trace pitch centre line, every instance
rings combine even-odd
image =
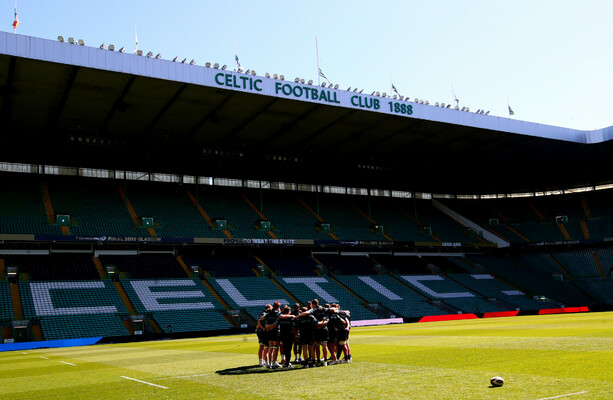
[[[564,394],[556,396],[543,398],[537,399],[538,400],[546,400],[559,398],[571,396],[588,393],[587,391],[582,391],[580,392]]]
[[[152,386],[164,389],[168,389],[168,387],[163,386],[152,383],[125,376],[121,376],[121,378],[122,378],[134,381]]]
[[[76,366],[74,367],[78,366],[75,364],[63,361],[61,361],[59,362],[67,365]]]
[[[43,356],[39,356],[40,358],[45,359],[50,359],[48,358]]]

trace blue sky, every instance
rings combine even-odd
[[[491,115],[508,117],[507,96],[517,119],[572,128],[589,130],[613,125],[610,95],[613,85],[613,25],[610,21],[613,11],[613,0],[568,1],[564,0],[501,0],[375,1],[233,1],[229,0],[117,1],[18,0],[19,34],[55,39],[60,35],[84,39],[88,47],[112,43],[131,51],[134,47],[134,20],[136,16],[139,49],[161,53],[164,59],[192,57],[201,66],[207,61],[234,66],[234,41],[243,67],[255,69],[260,76],[266,72],[284,74],[287,78],[317,79],[315,36],[319,39],[319,64],[330,80],[344,89],[357,86],[367,94],[373,91],[390,92],[390,78],[401,94],[434,102],[453,102],[453,90],[463,106],[490,111]],[[3,0],[0,12],[6,22],[2,30],[12,31],[14,0]]]

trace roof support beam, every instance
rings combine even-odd
[[[46,124],[49,130],[54,130],[56,127],[66,104],[75,81],[80,67],[76,66],[71,69],[68,79],[65,84],[63,93],[60,99],[53,108],[50,113]]]
[[[121,94],[118,96],[101,125],[101,129],[103,132],[106,131],[111,120],[115,113],[120,107],[123,104],[123,100],[126,96],[134,82],[136,78],[136,75],[131,76],[126,84],[122,90]]]
[[[140,136],[144,137],[153,130],[155,126],[174,103],[188,86],[188,84],[184,82],[174,94],[143,131]]]
[[[329,123],[328,124],[302,140],[295,144],[296,149],[297,148],[314,139],[322,133],[331,127],[341,122],[356,112],[358,110],[351,110],[345,114],[341,117]]]
[[[218,141],[217,145],[222,145],[226,143],[236,136],[237,134],[247,126],[254,120],[263,113],[269,108],[276,102],[278,101],[278,98],[274,97],[271,99],[273,100],[268,102],[262,107],[256,111],[239,126],[231,132],[229,133]]]

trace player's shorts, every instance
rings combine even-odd
[[[313,336],[313,332],[312,328],[307,330],[301,330],[300,333],[299,343],[302,345],[313,345],[314,341]]]
[[[338,341],[338,329],[337,329],[334,327],[329,327],[328,339],[328,343],[337,343]]]
[[[268,345],[268,341],[267,332],[263,330],[258,330],[257,333],[258,340],[259,344],[266,345]]]
[[[267,331],[267,338],[269,342],[272,341],[276,341],[276,342],[280,341],[280,333],[278,329],[272,329],[274,330]]]
[[[345,341],[349,340],[348,339],[348,332],[346,329],[342,329],[338,331],[338,335],[337,336],[338,342]]]
[[[316,342],[327,342],[329,337],[328,327],[322,327],[322,328],[314,330],[314,335],[313,335],[315,343]]]

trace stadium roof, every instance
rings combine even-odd
[[[286,80],[179,62],[0,32],[0,63],[1,113],[4,126],[0,149],[0,161],[266,180],[443,193],[503,193],[547,190],[610,183],[609,155],[613,147],[613,127],[590,132],[542,125],[409,101],[313,85]]]

